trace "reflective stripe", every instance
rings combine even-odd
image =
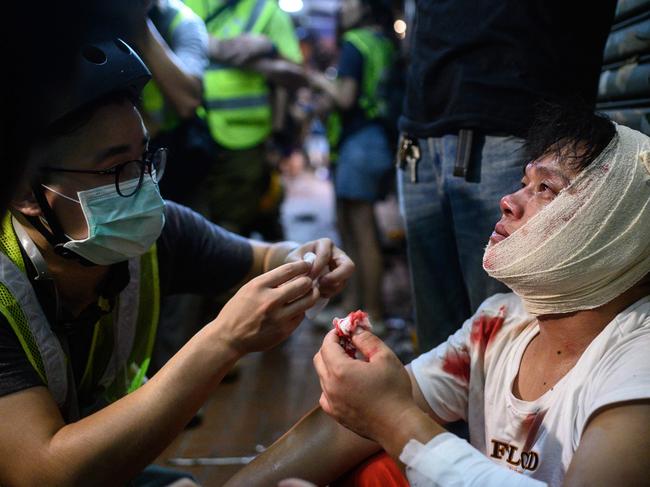
[[[210,100],[206,101],[205,105],[209,110],[224,109],[254,108],[259,107],[265,107],[269,104],[268,95],[264,94],[264,95],[251,96],[234,98]]]
[[[40,305],[30,281],[27,277],[4,253],[0,253],[0,281],[9,291],[20,307],[26,318],[30,332],[37,345],[40,356],[44,369],[46,384],[58,406],[62,407],[65,403],[68,390],[67,372],[65,356],[58,340],[52,331]],[[16,334],[21,338],[19,331],[15,329]]]
[[[242,31],[246,33],[251,32],[256,23],[259,18],[266,3],[266,0],[257,0],[257,1],[252,10],[250,14],[247,22]]]
[[[138,307],[140,296],[140,258],[133,258],[128,261],[130,277],[127,287],[119,294],[117,310],[113,313],[114,333],[114,348],[109,362],[99,384],[107,388],[115,379],[119,371],[126,365],[133,346],[136,330],[138,311]]]
[[[217,71],[227,69],[234,69],[230,66],[226,64],[218,63],[211,61],[208,66],[208,70]]]

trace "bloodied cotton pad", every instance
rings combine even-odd
[[[335,329],[341,345],[349,356],[354,358],[357,350],[352,343],[351,338],[359,329],[371,330],[372,326],[366,313],[360,310],[358,310],[348,314],[345,318],[333,318],[333,325]]]

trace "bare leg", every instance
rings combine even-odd
[[[337,199],[337,226],[342,242],[342,248],[349,256],[357,266],[357,270],[350,279],[343,293],[342,306],[345,311],[348,312],[362,307],[361,294],[361,277],[362,271],[361,266],[361,262],[354,236],[354,229],[352,223],[350,205],[351,201],[347,200]]]
[[[347,210],[352,229],[353,246],[357,254],[362,304],[371,317],[377,320],[382,320],[384,311],[382,297],[383,258],[382,257],[373,203],[365,201],[347,201]]]

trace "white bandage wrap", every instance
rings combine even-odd
[[[547,484],[510,470],[494,463],[464,440],[450,433],[443,433],[435,437],[425,445],[413,439],[406,444],[400,456],[400,461],[407,466],[406,473],[411,487],[543,487]]]
[[[642,133],[616,124],[616,135],[603,152],[586,168],[549,204],[507,238],[496,244],[489,244],[484,254],[483,265],[488,274],[505,284],[521,297],[528,311],[535,315],[554,313],[564,313],[595,308],[610,301],[638,283],[650,270],[650,138]]]

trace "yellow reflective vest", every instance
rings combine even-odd
[[[359,96],[358,103],[368,120],[375,120],[386,115],[386,102],[380,91],[381,84],[386,78],[395,60],[396,51],[392,42],[384,35],[380,35],[374,30],[366,28],[350,29],[344,33],[343,40],[349,42],[361,53],[363,60],[363,71],[362,84],[359,88]],[[332,112],[326,122],[327,136],[331,151],[330,158],[334,163],[338,156],[337,151],[342,131],[342,120],[339,112]]]
[[[148,120],[152,121],[157,129],[164,132],[172,130],[180,124],[180,119],[176,113],[166,105],[163,95],[155,80],[151,79],[145,86],[142,92],[141,103],[141,108],[146,114]],[[173,34],[178,25],[186,18],[194,15],[190,8],[179,2],[169,2],[162,14],[155,24],[158,31],[166,42],[170,45]]]
[[[207,122],[214,140],[224,147],[233,150],[251,148],[263,142],[270,134],[272,127],[272,118],[268,84],[263,76],[252,71],[211,62],[204,76],[204,97]],[[228,6],[220,0],[185,0],[186,4],[205,21],[209,34],[220,39],[228,39],[247,33],[268,35],[268,29],[276,16],[286,16],[273,0],[240,0]],[[282,53],[282,43],[297,44],[292,25],[287,20],[288,29],[281,33],[287,39],[272,39]]]
[[[26,271],[12,217],[8,213],[3,220],[0,230],[0,311],[16,335],[30,363],[49,390],[67,421],[73,421],[102,407],[137,389],[144,381],[151,357],[158,322],[160,302],[157,255],[155,245],[144,255],[129,261],[130,282],[120,294],[112,312],[104,316],[95,324],[88,358],[78,391],[72,376],[70,364],[61,342],[51,327],[41,307]],[[76,399],[78,393],[94,399],[95,403],[88,411],[79,411]]]

